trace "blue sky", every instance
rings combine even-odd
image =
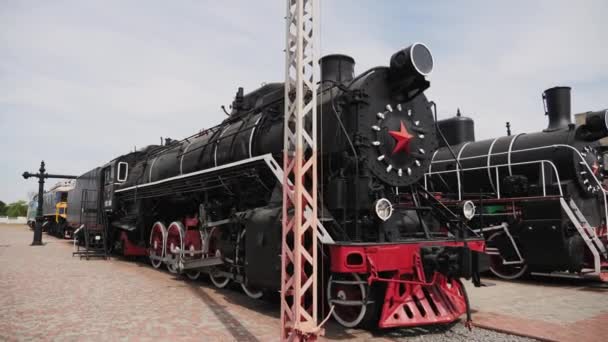
[[[258,1],[0,1],[0,145],[3,151],[0,166],[0,200],[7,202],[25,198],[27,193],[36,189],[36,182],[19,177],[24,170],[36,170],[42,158],[46,161],[49,172],[80,174],[136,147],[159,142],[159,137],[180,138],[216,124],[224,117],[219,105],[230,103],[238,85],[249,91],[263,83],[283,80],[283,62],[285,1],[274,0]],[[425,42],[435,56],[435,69],[430,78],[432,85],[427,95],[438,103],[440,117],[449,117],[460,107],[463,113],[475,119],[477,138],[486,138],[504,134],[504,121],[511,121],[514,132],[532,132],[546,127],[539,94],[555,84],[572,86],[573,113],[608,108],[608,28],[605,23],[608,1],[436,1],[370,1],[321,0],[321,54],[345,53],[355,57],[357,73],[377,65],[386,65],[392,52],[415,41]]]

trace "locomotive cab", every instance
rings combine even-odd
[[[126,182],[129,174],[129,163],[133,158],[132,154],[127,154],[116,159],[103,166],[100,173],[99,191],[103,205],[104,211],[111,211],[115,210],[114,202],[113,200],[115,187]]]

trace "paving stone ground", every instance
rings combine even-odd
[[[144,262],[119,259],[85,261],[71,255],[72,247],[69,241],[44,236],[45,246],[31,247],[32,233],[26,226],[0,225],[0,340],[13,341],[105,341],[124,340],[143,341],[160,340],[183,341],[276,341],[279,329],[279,306],[277,301],[251,300],[238,290],[216,290],[205,280],[192,282],[165,272],[154,270]],[[474,321],[489,326],[503,321],[512,324],[520,324],[521,319],[534,320],[564,329],[570,324],[581,322],[591,325],[599,320],[600,326],[608,325],[608,320],[603,320],[608,293],[588,291],[574,286],[541,287],[536,284],[518,284],[493,281],[498,285],[469,291],[475,310]],[[460,321],[450,325],[372,332],[361,330],[345,329],[329,321],[324,339],[333,340],[423,341],[529,341],[529,339],[479,328],[468,331]],[[602,335],[593,336],[579,341],[591,341]],[[560,303],[569,307],[560,308]]]
[[[608,284],[580,280],[543,278],[534,278],[523,281],[511,282],[489,279],[484,281],[495,284],[489,287],[475,288],[468,287],[470,298],[475,312],[474,321],[477,326],[548,340],[584,342],[591,341],[608,341]]]

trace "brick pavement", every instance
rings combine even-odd
[[[132,340],[139,341],[164,340],[195,341],[277,341],[280,327],[278,301],[251,300],[238,290],[217,290],[207,281],[187,281],[182,277],[155,270],[145,263],[113,258],[109,260],[94,259],[87,261],[71,256],[72,246],[70,242],[44,235],[45,246],[31,247],[32,234],[28,227],[0,225],[0,340],[15,341],[27,340],[78,341]],[[382,333],[343,328],[331,322],[328,326],[325,339],[394,341],[398,339],[437,334],[452,328],[406,329]]]
[[[499,331],[553,341],[574,341],[578,342],[597,341],[603,341],[608,339],[608,286],[587,281],[541,278],[533,280],[514,282],[509,282],[492,279],[486,281],[496,285],[476,289],[468,288],[473,308],[476,312],[474,316],[475,325]]]
[[[44,235],[45,247],[30,247],[32,233],[26,226],[0,225],[0,340],[12,341],[33,340],[70,341],[91,341],[124,340],[145,341],[160,340],[199,341],[276,341],[279,333],[279,309],[276,301],[251,300],[239,291],[217,290],[206,280],[193,282],[166,272],[160,272],[143,263],[115,258],[108,260],[82,260],[71,256],[72,246],[69,242]],[[366,340],[372,337],[369,332],[358,330],[346,331],[331,323],[326,336],[333,339]]]
[[[13,340],[58,340],[65,341],[126,339],[131,340],[200,340],[235,341],[271,340],[277,335],[278,329],[273,304],[262,301],[252,301],[236,291],[217,291],[201,282],[188,282],[167,272],[159,272],[143,264],[116,259],[108,260],[81,260],[71,257],[71,244],[67,241],[44,236],[46,245],[42,247],[30,247],[31,233],[23,225],[17,229],[0,226],[0,270],[0,339]]]
[[[279,329],[279,309],[277,301],[251,300],[237,290],[217,290],[206,281],[186,281],[181,277],[152,269],[145,263],[119,259],[86,261],[71,257],[71,243],[44,235],[45,247],[29,247],[33,233],[24,226],[0,225],[0,340],[14,341],[21,340],[82,341],[116,340],[245,341],[276,341]],[[331,322],[327,325],[326,340],[357,340],[396,341],[401,340],[430,341],[450,339],[480,341],[500,339],[505,341],[518,339],[513,336],[497,334],[481,329],[466,332],[461,323],[446,326],[390,330],[379,332],[345,329]],[[514,317],[514,311],[508,311],[510,301],[505,297],[501,303],[497,298],[518,294],[517,288],[501,282],[499,286],[470,290],[473,304],[479,311],[473,317],[480,325]],[[607,294],[579,291],[588,303],[576,317],[581,317],[590,325],[601,325],[604,316],[599,316],[603,309],[597,302],[605,299]],[[537,316],[532,308],[521,311],[537,319],[553,319],[556,325],[564,326],[563,322],[569,315],[555,314],[549,318]],[[524,304],[528,299],[524,296],[516,300]],[[559,291],[550,295],[561,297]]]

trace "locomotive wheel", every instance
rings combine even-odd
[[[217,274],[217,269],[216,271],[215,269],[211,271],[209,275],[212,282],[216,287],[222,289],[226,287],[229,283],[230,282],[230,278]]]
[[[213,227],[210,232],[208,241],[209,245],[208,254],[217,257],[222,257],[222,253],[218,248],[218,241],[220,237],[220,231],[217,227]],[[222,289],[226,287],[230,282],[230,278],[222,275],[217,272],[225,269],[221,267],[212,267],[209,271],[209,275],[210,279],[214,285],[218,288]]]
[[[187,277],[191,280],[195,280],[199,279],[201,272],[199,271],[186,271],[185,273]]]
[[[341,325],[348,328],[354,328],[363,322],[366,317],[366,313],[369,311],[365,302],[369,300],[367,288],[365,281],[362,281],[359,275],[355,273],[349,274],[332,274],[329,279],[327,287],[327,299],[330,306],[333,305],[334,309],[332,313],[333,318]]]
[[[148,252],[150,259],[151,264],[154,268],[158,269],[162,264],[162,259],[165,255],[165,242],[167,231],[163,223],[161,222],[157,222],[153,225],[150,237],[150,241],[149,245]]]
[[[166,262],[166,266],[170,273],[177,274],[179,270],[176,263],[180,261],[180,252],[184,250],[184,238],[183,240],[184,232],[183,225],[177,221],[170,224],[167,231],[166,254],[167,258],[171,260]]]
[[[195,280],[199,278],[201,273],[200,271],[194,271],[190,270],[192,271],[186,271],[185,273],[187,277],[191,280]],[[188,243],[187,247],[186,245],[186,250],[188,250],[192,253],[190,253],[187,255],[191,258],[193,258],[197,255],[193,253],[192,252],[196,250],[196,249],[193,243]]]
[[[494,254],[490,254],[490,271],[496,276],[502,279],[509,280],[514,280],[519,278],[526,274],[528,266],[525,262],[523,264],[511,265],[506,265],[503,263],[505,260],[499,252]],[[487,240],[489,245],[493,245],[492,242],[495,241],[505,234],[502,230],[491,235]]]
[[[218,274],[221,269],[217,267],[213,267],[210,271],[209,275],[212,282],[216,287],[222,289],[226,287],[230,282],[231,278]],[[215,255],[217,257],[221,257],[221,252],[218,250],[216,250]]]
[[[188,271],[187,270],[186,275],[190,280],[195,280],[199,279],[201,272],[199,271]]]
[[[245,294],[249,297],[253,299],[260,299],[263,295],[263,291],[259,290],[254,287],[250,286],[246,284],[247,279],[244,279],[242,283],[240,283],[242,289]],[[245,258],[246,254],[245,239],[246,233],[246,229],[243,229],[237,240],[237,246],[238,244],[237,253],[237,260],[241,260]],[[242,262],[244,266],[244,264],[246,263]]]
[[[247,296],[253,299],[260,299],[263,295],[264,294],[262,290],[259,290],[249,286],[244,283],[241,283],[241,285],[242,289]]]
[[[191,260],[204,258],[205,256],[201,254],[195,253],[195,251],[204,249],[205,240],[202,232],[185,231],[185,235],[184,250],[190,252],[183,255],[183,259]],[[188,270],[184,272],[187,277],[191,280],[197,280],[201,274],[201,270]]]

